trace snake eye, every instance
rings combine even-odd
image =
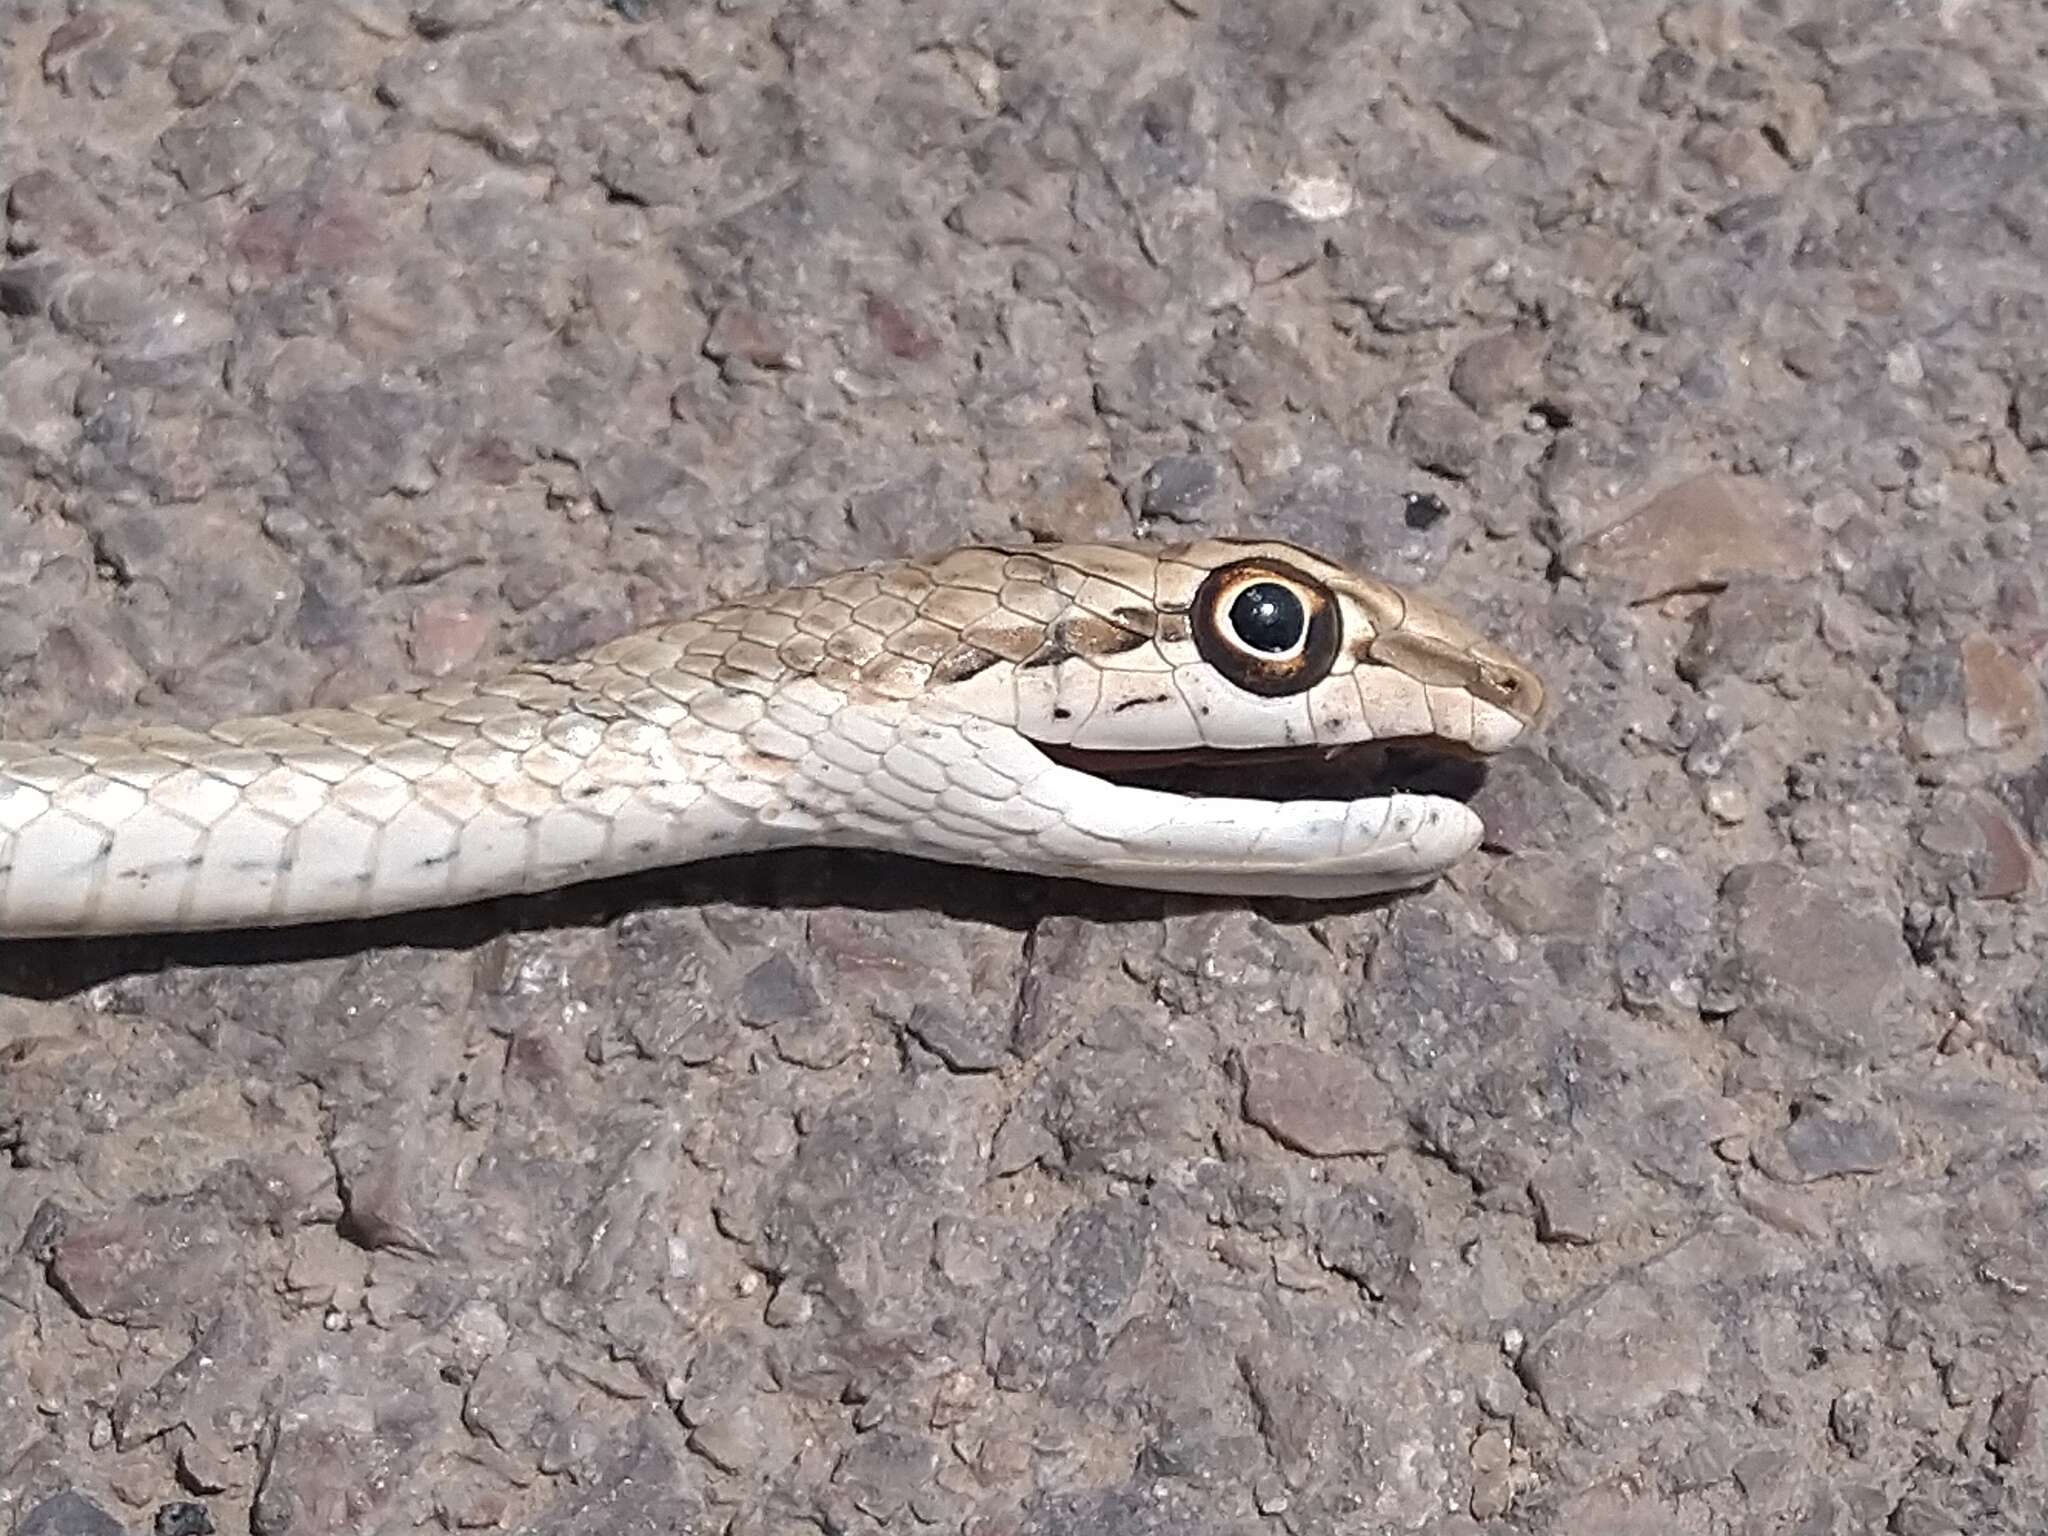
[[[1251,560],[1220,568],[1206,577],[1192,604],[1191,626],[1199,654],[1235,685],[1255,694],[1274,696],[1302,691],[1323,680],[1335,659],[1340,641],[1337,608],[1326,589],[1304,574],[1276,561]]]
[[[1263,654],[1281,658],[1299,649],[1306,639],[1308,624],[1307,613],[1299,597],[1289,588],[1276,582],[1262,581],[1242,588],[1231,604],[1227,620],[1240,643]]]

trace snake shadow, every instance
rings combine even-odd
[[[716,905],[775,910],[855,909],[878,914],[928,912],[1023,933],[1048,918],[1068,916],[1108,925],[1153,921],[1170,915],[1239,908],[1288,924],[1379,909],[1402,894],[1322,901],[1176,894],[956,866],[885,852],[798,848],[713,859],[677,867],[578,883],[555,890],[376,918],[290,926],[133,935],[0,940],[0,996],[55,1002],[117,979],[175,968],[227,968],[334,959],[377,947],[460,952],[510,934],[602,927],[637,910]]]

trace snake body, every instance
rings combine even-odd
[[[369,697],[351,706],[230,720],[204,730],[145,724],[113,734],[0,744],[0,937],[297,924],[437,907],[726,854],[800,844],[886,849],[952,863],[1179,891],[1348,898],[1423,884],[1478,846],[1480,820],[1456,798],[1378,789],[1306,799],[1262,795],[1265,755],[1414,739],[1488,755],[1514,743],[1539,717],[1543,689],[1531,670],[1425,598],[1279,543],[1211,539],[1182,545],[969,546],[929,560],[890,560],[733,601],[620,638],[571,661],[519,665],[492,679]],[[1135,754],[1235,766],[1223,794],[1189,794],[1122,781],[1110,769]]]

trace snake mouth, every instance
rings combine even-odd
[[[1437,736],[1411,736],[1337,745],[1232,749],[1206,747],[1152,751],[1111,751],[1035,742],[1046,756],[1062,766],[1117,785],[1198,798],[1223,797],[1271,802],[1367,800],[1405,793],[1469,802],[1486,780],[1484,759],[1468,745]]]

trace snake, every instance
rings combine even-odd
[[[227,719],[203,729],[163,722],[49,739],[0,742],[0,938],[271,927],[373,918],[521,895],[703,859],[798,846],[874,849],[957,866],[1220,897],[1363,898],[1427,885],[1483,844],[1468,772],[1522,740],[1545,714],[1544,685],[1532,668],[1435,599],[1280,540],[1228,537],[1179,542],[970,544],[925,558],[889,558],[733,598],[555,660],[525,660],[477,681],[442,681],[337,706]]]

